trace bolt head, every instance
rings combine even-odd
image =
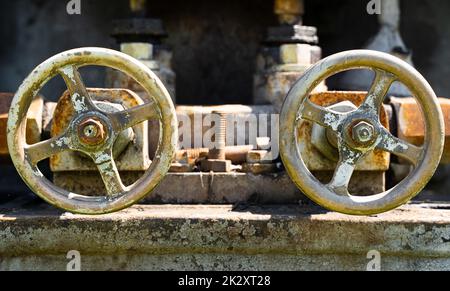
[[[94,118],[88,118],[80,123],[78,126],[78,133],[80,141],[84,144],[90,146],[98,145],[104,141],[106,137],[106,132],[105,127],[101,121]]]
[[[83,133],[85,137],[92,138],[97,137],[98,133],[98,128],[96,126],[92,125],[87,125],[89,126],[84,127]]]
[[[375,134],[375,130],[373,126],[367,122],[363,121],[362,121],[358,123],[352,128],[352,137],[353,141],[359,144],[367,144],[374,140]]]

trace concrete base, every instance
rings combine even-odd
[[[169,173],[151,195],[145,198],[141,203],[148,204],[154,203],[191,204],[223,204],[247,202],[252,202],[262,204],[284,204],[295,203],[308,200],[296,186],[285,172],[263,175],[256,175],[244,173],[196,173]],[[53,174],[53,180],[56,185],[71,192],[84,195],[96,195],[106,192],[100,176],[97,172],[59,172]],[[385,172],[368,171],[366,172],[356,172],[352,178],[349,188],[350,192],[361,195],[368,195],[377,194],[385,191]],[[141,177],[144,172],[124,172],[120,174],[126,185],[131,185]],[[331,180],[332,172],[316,172],[315,174],[320,181],[327,183]]]
[[[237,208],[230,206],[137,206],[115,214],[95,217],[65,214],[44,204],[34,205],[30,211],[22,202],[0,207],[0,270],[65,270],[69,260],[65,257],[70,250],[78,250],[81,254],[81,270],[363,270],[367,270],[367,253],[373,249],[381,253],[381,270],[450,270],[450,204],[436,205],[409,205],[383,215],[368,217],[354,217],[328,212],[314,206],[241,206]]]

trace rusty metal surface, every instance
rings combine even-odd
[[[275,2],[275,6],[274,11],[276,15],[292,15],[290,16],[303,15],[304,13],[304,5],[303,0],[276,0]]]
[[[43,108],[44,104],[42,96],[39,96],[33,100],[30,106],[30,109],[27,115],[26,139],[29,144],[33,144],[38,142],[41,140]],[[6,131],[7,127],[8,113],[12,101],[14,96],[12,93],[0,93],[0,156],[9,156],[9,152],[7,142],[7,133]]]
[[[208,159],[215,160],[226,160],[226,145],[227,139],[226,141],[227,133],[227,113],[224,112],[214,111],[213,110],[212,114],[218,115],[219,118],[217,126],[218,129],[215,134],[215,147],[209,150],[209,152]]]
[[[429,84],[413,67],[397,58],[383,53],[365,50],[358,50],[340,53],[326,58],[309,69],[298,81],[289,93],[284,104],[280,120],[280,144],[281,156],[287,171],[297,186],[304,191],[307,196],[317,203],[331,210],[354,215],[371,215],[391,210],[405,203],[417,195],[426,185],[433,175],[440,161],[444,144],[444,123],[437,97]],[[357,163],[362,156],[375,149],[380,149],[409,160],[415,168],[409,176],[391,189],[377,195],[358,197],[349,194],[348,186]],[[423,147],[418,147],[394,137],[381,123],[380,116],[383,100],[394,81],[399,81],[409,88],[425,112],[426,124],[426,137]],[[375,79],[364,101],[358,110],[344,114],[327,109],[314,103],[309,97],[314,88],[322,81],[340,72],[360,68],[372,69],[375,73]],[[314,122],[334,131],[338,136],[338,144],[340,159],[331,182],[327,184],[320,183],[309,171],[299,150],[296,134],[299,122],[305,119]],[[362,121],[370,123],[376,131],[370,138],[370,143],[362,145],[363,138],[353,139],[352,128]]]
[[[314,123],[312,129],[310,142],[328,159],[336,162],[339,160],[339,156],[337,148],[337,136],[332,131],[327,129],[316,123]],[[342,112],[348,112],[358,109],[351,101],[346,101],[327,107],[327,108],[335,111]]]
[[[99,214],[114,212],[131,206],[153,191],[162,180],[168,171],[173,159],[178,138],[176,113],[168,92],[158,78],[150,69],[134,58],[119,52],[102,48],[81,48],[61,53],[47,60],[36,68],[24,81],[18,90],[12,102],[8,120],[8,145],[12,160],[19,173],[31,190],[50,204],[74,213]],[[25,140],[26,128],[26,116],[33,99],[44,85],[57,74],[62,76],[71,94],[72,105],[77,113],[67,131],[62,135],[34,145],[28,145]],[[151,102],[117,113],[102,112],[91,100],[77,68],[90,65],[105,66],[120,70],[136,79],[152,98]],[[132,127],[148,119],[159,120],[161,124],[158,149],[150,167],[136,183],[128,187],[123,184],[112,155],[112,149],[117,136],[124,130]],[[70,150],[78,151],[90,156],[96,163],[107,191],[106,195],[99,197],[91,197],[74,194],[56,186],[46,179],[37,166],[38,162],[58,153]],[[99,118],[107,127],[107,134],[103,143],[94,147],[82,143],[76,133],[79,126],[84,120],[92,117]]]
[[[176,152],[175,161],[181,161],[185,162],[189,164],[195,164],[196,161],[203,158],[207,158],[209,153],[209,148],[198,148],[194,149],[190,149],[180,150]],[[254,146],[250,145],[245,146],[230,146],[225,148],[225,159],[232,161],[233,164],[241,164],[245,162],[247,157],[248,152],[254,149]]]
[[[279,157],[273,157],[269,151],[265,150],[252,150],[247,153],[246,162],[250,164],[259,164],[257,163],[264,164],[271,164],[272,162],[278,158]]]
[[[254,175],[265,175],[275,173],[280,170],[279,169],[278,165],[274,163],[259,163],[253,162],[251,163],[245,163],[242,165],[242,169],[241,171],[246,173],[250,173]]]
[[[193,172],[195,169],[194,165],[188,163],[184,163],[174,162],[176,163],[172,163],[172,164],[169,171],[171,173],[186,173]]]
[[[223,111],[213,111],[212,114],[218,115],[218,130],[215,134],[215,147],[209,149],[208,157],[200,162],[200,167],[201,171],[206,172],[220,172],[218,173],[227,172],[231,172],[232,168],[232,163],[230,160],[226,160],[227,126],[227,112]]]
[[[140,204],[159,204],[163,203],[176,204],[214,204],[256,202],[263,204],[287,204],[306,203],[310,200],[305,196],[301,192],[292,181],[286,172],[281,170],[281,166],[277,164],[242,164],[242,171],[229,173],[189,172],[182,168],[182,173],[175,172],[169,173],[153,193],[142,200]],[[94,172],[58,172],[53,174],[54,184],[75,193],[92,196],[106,191],[99,174]],[[376,194],[385,191],[385,172],[367,171],[365,172],[356,172],[349,185],[349,190],[356,195]],[[137,180],[144,172],[121,172],[121,176],[125,184],[130,184]],[[330,182],[333,172],[313,172],[315,177],[324,183]]]
[[[209,149],[207,148],[198,148],[194,149],[191,149],[179,150],[176,152],[175,161],[182,162],[190,164],[195,164],[199,159],[203,159],[207,158],[209,153]]]
[[[147,1],[145,0],[129,0],[130,10],[134,13],[145,13]]]
[[[116,160],[117,167],[119,171],[146,171],[150,165],[150,161],[148,155],[148,126],[146,121],[133,127],[134,138],[130,145],[126,145],[125,149]],[[53,172],[70,171],[97,171],[97,167],[93,161],[77,152],[68,151],[56,154],[50,158],[50,167]],[[105,102],[120,105],[125,109],[128,109],[143,104],[143,100],[131,91],[122,89],[93,89],[89,88],[88,93],[94,102]],[[67,90],[59,100],[54,112],[53,120],[51,130],[51,136],[56,137],[64,133],[68,127],[75,114],[71,101],[70,94]],[[114,148],[119,146],[116,141]]]
[[[423,145],[425,134],[425,125],[423,116],[419,106],[414,98],[391,98],[391,103],[396,111],[397,123],[398,137],[418,146]],[[450,100],[445,98],[439,98],[439,103],[444,116],[445,128],[445,141],[444,152],[441,161],[442,164],[450,164]]]
[[[269,105],[255,105],[251,106],[245,105],[231,105],[209,106],[185,106],[181,105],[176,107],[178,122],[184,122],[188,116],[188,120],[191,124],[191,131],[190,135],[192,140],[193,141],[184,148],[191,151],[205,148],[207,146],[202,142],[199,144],[194,142],[194,137],[201,135],[202,138],[207,131],[211,129],[211,126],[202,125],[201,129],[193,126],[196,122],[199,124],[199,119],[201,124],[204,117],[208,114],[212,114],[213,111],[222,111],[229,112],[231,117],[236,121],[235,126],[228,124],[227,135],[232,130],[237,133],[233,141],[227,141],[227,146],[233,146],[237,145],[237,147],[244,146],[241,140],[247,145],[249,144],[256,148],[257,144],[255,140],[251,140],[248,127],[246,127],[245,131],[237,130],[239,126],[251,120],[250,116],[270,115],[275,113],[273,106]],[[149,140],[150,158],[155,150],[157,145],[156,143],[158,135],[158,125],[151,121],[149,121]],[[242,163],[246,159],[242,155],[241,149],[237,148],[233,148],[239,150],[234,157],[232,154],[227,153],[227,159],[233,161],[233,163]],[[267,127],[268,134],[271,134],[271,123]],[[228,152],[232,149],[227,149]]]
[[[209,159],[203,160],[200,163],[200,167],[202,172],[227,173],[231,172],[232,168],[232,164],[230,160],[213,159],[207,158]]]
[[[227,146],[236,146],[234,145],[242,146],[243,144],[239,143],[240,140],[245,142],[245,145],[251,145],[256,148],[256,140],[251,140],[250,137],[249,128],[247,127],[243,130],[238,130],[240,126],[245,125],[245,123],[251,121],[252,117],[263,115],[268,115],[269,119],[271,115],[276,113],[273,106],[269,105],[256,105],[252,106],[244,105],[232,105],[210,106],[180,106],[182,105],[176,107],[177,115],[180,122],[188,117],[191,124],[191,137],[204,136],[206,132],[210,130],[211,126],[204,125],[202,121],[205,116],[211,114],[215,111],[222,112],[227,112],[229,117],[235,120],[235,126],[227,126],[227,136],[231,136],[230,134],[232,130],[238,133],[233,134],[235,138],[231,141],[227,139]],[[206,146],[203,144],[195,144],[194,138],[192,138],[190,148],[202,148]],[[267,130],[270,134],[272,129],[270,122],[267,125]],[[202,128],[197,128],[196,125],[200,124]]]
[[[299,124],[297,132],[298,146],[304,161],[310,171],[331,171],[336,168],[337,162],[329,159],[315,146],[311,143],[313,126],[314,123],[303,119]],[[329,92],[315,93],[311,94],[310,99],[313,103],[323,107],[328,107],[343,102],[348,101],[358,107],[362,104],[367,93],[365,92],[343,91],[327,91]],[[356,168],[356,171],[386,171],[389,169],[390,157],[389,153],[379,150],[375,150],[368,154],[360,160]],[[388,129],[389,129],[389,121],[385,110],[382,110],[380,120],[382,125]]]

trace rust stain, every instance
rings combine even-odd
[[[51,130],[51,136],[54,137],[59,135],[63,133],[67,128],[74,115],[74,110],[71,104],[70,94],[67,90],[59,100],[54,112],[54,116],[52,125]]]
[[[419,107],[414,98],[407,98],[399,103],[399,129],[401,134],[406,137],[411,138],[409,137],[421,138],[423,139],[425,132],[425,125],[423,117]],[[444,119],[446,126],[445,132],[446,136],[450,136],[450,100],[443,98],[439,98],[439,102],[443,113],[445,118]]]
[[[92,100],[99,102],[107,102],[122,105],[125,109],[135,107],[140,105],[138,100],[130,90],[119,89],[86,88]],[[74,117],[75,111],[72,104],[70,94],[67,89],[60,98],[55,109],[53,121],[51,128],[51,136],[54,137],[58,136],[64,133],[68,127],[71,121]],[[50,158],[50,166],[53,171],[80,169],[78,170],[95,170],[95,166],[93,162],[89,160],[82,160],[79,158],[85,156],[71,152],[72,153],[61,153]],[[120,158],[118,162],[118,166],[121,170],[123,165],[128,165],[129,169],[138,167],[140,170],[144,170],[148,166],[139,165],[134,161],[123,161]],[[136,158],[136,161],[141,159]]]
[[[419,106],[414,98],[404,98],[400,99],[396,98],[392,102],[397,111],[398,121],[397,120],[398,128],[398,137],[418,146],[422,145],[424,141],[425,131],[425,125],[423,116]],[[445,143],[443,156],[440,163],[450,163],[450,100],[445,98],[439,98],[439,102],[444,116],[445,128]]]
[[[310,143],[312,130],[312,123],[303,120],[298,128],[297,135],[302,156],[308,168],[312,171],[333,171],[336,167],[337,163],[328,159]],[[310,100],[317,105],[324,107],[328,107],[335,104],[346,101],[350,101],[356,106],[360,106],[366,98],[367,92],[327,91],[328,92],[311,93]],[[361,159],[358,163],[356,170],[363,171],[384,171],[388,170],[390,161],[390,154],[380,150],[374,150]],[[383,126],[389,129],[389,122],[387,112],[383,109],[380,116],[380,120]]]
[[[8,112],[13,98],[13,94],[7,93],[0,93],[0,155],[6,155],[8,154],[8,150],[6,134],[7,126]]]
[[[310,100],[317,105],[324,107],[328,107],[335,104],[346,101],[350,101],[357,107],[361,106],[367,95],[367,92],[361,91],[328,91],[326,92],[320,92],[311,94]],[[386,111],[382,109],[380,117],[380,120],[383,126],[389,129],[389,122]]]
[[[67,128],[71,120],[73,119],[75,112],[71,102],[70,94],[67,89],[63,94],[59,100],[54,112],[54,117],[52,126],[51,131],[51,136],[54,137],[59,135],[63,133]],[[129,108],[139,106],[137,100],[128,94],[127,91],[121,90],[103,89],[91,88],[87,88],[91,98],[96,101],[103,102],[109,102],[121,104],[125,108]]]
[[[43,102],[43,98],[41,96],[37,96],[33,101],[30,107],[27,117],[26,140],[28,144],[33,144],[39,142],[41,139],[42,127],[41,123],[42,119]],[[4,156],[8,156],[9,152],[7,142],[7,126],[8,116],[11,104],[15,94],[9,93],[0,93],[0,155]]]
[[[276,14],[302,14],[304,10],[303,4],[302,1],[294,0],[276,0],[275,3],[275,9],[274,9]]]
[[[133,58],[112,50],[92,47],[76,49],[58,54],[39,65],[23,82],[18,91],[10,110],[7,135],[12,159],[17,170],[32,191],[49,203],[55,206],[74,213],[95,215],[109,213],[121,210],[130,206],[140,200],[155,189],[169,169],[175,151],[178,134],[175,109],[169,95],[155,74],[147,67]],[[66,192],[46,181],[34,162],[38,162],[39,157],[34,160],[27,155],[32,152],[26,145],[24,127],[26,120],[26,114],[30,106],[32,99],[47,80],[58,73],[64,76],[63,70],[70,64],[76,66],[95,65],[111,67],[122,70],[137,80],[153,98],[159,112],[157,117],[161,122],[162,132],[159,145],[152,166],[148,168],[148,154],[143,150],[147,148],[146,123],[139,124],[140,137],[136,132],[135,139],[142,138],[135,143],[142,145],[137,151],[133,151],[133,147],[128,147],[129,152],[124,152],[121,159],[127,162],[140,162],[139,170],[146,166],[148,170],[144,176],[137,184],[124,188],[120,196],[108,189],[108,195],[100,198],[94,198]],[[105,146],[108,153],[90,151],[75,147],[68,150],[81,151],[92,155],[91,159],[108,155],[113,149],[112,138]],[[36,152],[43,148],[41,152],[53,154],[51,141],[35,147]],[[79,88],[85,92],[86,88],[81,84],[69,82],[74,80],[69,77],[65,79],[67,86],[70,90]],[[74,135],[71,130],[68,137],[63,137],[60,141],[67,146]],[[119,173],[114,168],[116,176],[114,182],[120,183]],[[116,121],[113,131],[123,131],[122,127],[118,126]],[[139,105],[144,102],[136,95],[129,91],[138,101]],[[94,110],[91,114],[107,118]],[[136,124],[140,122],[139,109],[136,118]],[[106,185],[112,180],[103,178]],[[149,107],[144,106],[140,108],[144,111]],[[84,162],[80,162],[80,166],[84,166]],[[143,156],[137,158],[137,154]]]

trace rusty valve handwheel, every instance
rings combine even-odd
[[[8,123],[8,146],[13,161],[21,177],[34,192],[51,204],[71,212],[85,214],[102,214],[121,210],[137,202],[152,191],[161,181],[170,168],[178,137],[176,113],[169,94],[155,74],[143,64],[131,57],[116,51],[100,48],[82,48],[61,53],[49,59],[37,67],[23,83],[16,94],[11,106]],[[31,146],[26,143],[26,115],[33,98],[46,82],[58,74],[62,76],[67,85],[76,114],[64,134]],[[102,112],[92,101],[80,76],[78,68],[89,65],[106,66],[119,70],[134,78],[146,91],[152,99],[152,102],[117,113]],[[114,142],[121,132],[140,123],[152,119],[160,121],[161,128],[157,152],[151,165],[142,178],[131,186],[126,187],[122,182],[112,154]],[[43,176],[37,166],[38,162],[58,153],[69,150],[81,152],[91,157],[97,166],[107,190],[107,195],[96,197],[88,197],[68,192],[55,186]]]
[[[300,189],[315,202],[331,210],[352,215],[371,215],[391,210],[407,202],[420,192],[432,177],[440,161],[444,143],[444,126],[443,117],[435,94],[425,79],[412,67],[399,59],[386,54],[373,51],[357,50],[340,53],[326,58],[309,69],[298,81],[288,95],[283,106],[281,117],[280,147],[282,159],[289,175]],[[413,165],[414,169],[410,175],[392,189],[380,194],[369,196],[351,196],[348,191],[348,186],[356,165],[360,158],[374,149],[386,151],[405,159]],[[408,87],[420,106],[426,123],[426,133],[423,147],[418,147],[398,139],[382,126],[379,117],[384,99],[394,81],[399,81]],[[357,110],[347,113],[341,113],[315,105],[309,99],[309,95],[318,84],[334,74],[353,69],[372,69],[375,73],[375,78],[364,102]],[[296,129],[301,119],[316,123],[334,132],[337,136],[340,159],[331,182],[326,185],[322,184],[310,173],[301,157],[297,144]]]

